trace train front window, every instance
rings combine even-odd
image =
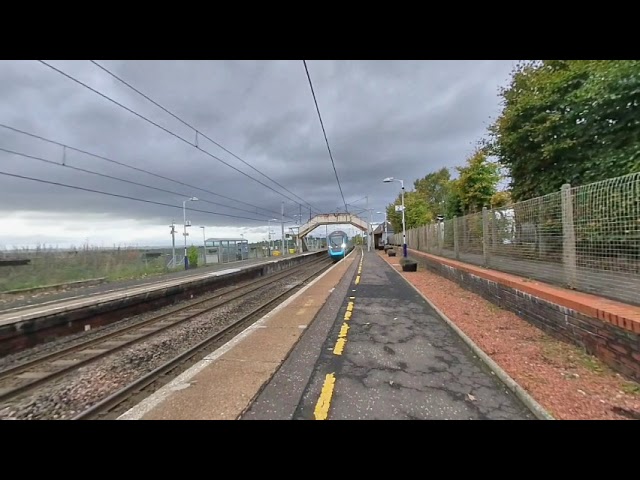
[[[329,241],[331,246],[336,247],[341,247],[343,243],[343,238],[341,237],[330,237]]]

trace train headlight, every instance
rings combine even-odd
[[[343,249],[346,248],[346,244],[344,243],[343,242],[341,246]]]

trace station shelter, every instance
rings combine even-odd
[[[205,240],[206,252],[206,264],[225,263],[229,263],[237,261],[246,260],[249,258],[249,247],[247,239],[239,238],[209,238]]]

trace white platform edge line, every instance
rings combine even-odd
[[[186,383],[197,374],[224,354],[230,350],[256,330],[260,328],[271,316],[287,306],[340,264],[336,263],[323,273],[295,294],[290,297],[255,323],[248,327],[238,335],[194,365],[167,384],[117,418],[117,420],[139,420],[171,395],[176,387]],[[347,257],[356,250],[354,249],[347,256]]]

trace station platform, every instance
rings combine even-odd
[[[3,300],[0,304],[0,319],[13,312],[34,306],[49,305],[63,301],[83,298],[122,291],[135,287],[151,286],[167,282],[194,279],[211,273],[237,269],[304,255],[312,254],[318,252],[307,252],[302,254],[291,254],[284,256],[263,257],[256,259],[252,259],[221,264],[213,264],[200,266],[196,269],[184,270],[141,278],[106,282],[95,285],[36,295],[23,294],[5,295]]]
[[[374,251],[365,252],[357,248],[346,258],[237,337],[124,414],[118,419],[241,419],[245,420],[364,419],[536,419],[535,415],[500,381],[415,290]]]
[[[250,279],[296,265],[327,253],[315,251],[278,257],[271,257],[198,268],[169,274],[149,279],[109,283],[83,289],[82,292],[64,292],[56,294],[54,299],[7,308],[0,310],[0,354],[10,353],[17,348],[24,348],[35,345],[62,332],[72,333],[107,324],[111,322],[139,312],[142,305],[153,302],[156,306],[161,306],[208,291],[215,285],[220,285],[224,282]]]

